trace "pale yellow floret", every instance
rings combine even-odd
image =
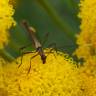
[[[79,67],[77,69],[77,67],[72,59],[68,59],[68,55],[67,54],[63,54],[59,52],[58,54],[54,52],[54,54],[53,53],[47,54],[45,55],[48,55],[47,60],[45,64],[42,64],[42,62],[39,55],[31,60],[31,69],[29,73],[28,72],[30,64],[30,58],[36,54],[36,53],[29,54],[25,55],[24,56],[22,64],[19,69],[18,67],[21,61],[21,57],[17,58],[18,63],[17,65],[15,60],[13,63],[9,64],[6,62],[1,58],[0,59],[0,96],[96,96],[96,77],[96,73],[92,72],[89,71],[92,71],[87,69],[89,68],[84,65],[85,66]],[[91,59],[90,62],[91,63],[92,63]],[[48,49],[47,52],[49,51]],[[55,54],[55,56],[53,55]]]
[[[79,69],[80,73],[80,76],[83,82],[82,86],[83,90],[84,91],[83,96],[96,96],[96,71],[95,69],[96,69],[96,68],[93,68],[90,66],[88,67],[87,65],[86,67],[86,63],[84,66]],[[90,67],[91,67],[91,68],[90,69]],[[94,71],[94,70],[95,70],[95,71]]]
[[[4,82],[3,74],[4,70],[3,72],[3,65],[6,64],[4,59],[0,56],[0,96],[8,96],[8,92],[7,91],[4,87],[4,83],[3,80]]]
[[[94,72],[96,69],[96,59],[95,61],[96,57],[96,9],[95,11],[96,7],[96,0],[91,0],[93,1],[89,0],[81,0],[80,7],[80,11],[79,16],[81,19],[81,26],[80,24],[81,31],[79,35],[77,37],[77,44],[80,46],[76,49],[75,54],[76,54],[78,58],[83,58],[87,67],[88,67],[91,71],[93,67],[94,71],[93,69]]]
[[[95,55],[96,57],[96,9],[95,11],[96,7],[96,0],[81,0],[80,7],[80,11],[79,16],[81,19],[81,23],[80,27],[81,31],[79,35],[77,37],[77,43],[79,46],[77,50],[76,51],[77,56],[80,58],[84,58],[85,61],[89,59],[87,58],[89,58]]]
[[[82,80],[80,79],[77,67],[76,66],[72,60],[72,59],[65,58],[64,55],[67,56],[66,54],[61,54],[61,55],[54,52],[54,54],[52,53],[51,52],[48,56],[45,64],[42,64],[42,62],[39,55],[32,59],[31,63],[31,67],[32,66],[30,71],[27,75],[28,69],[29,71],[30,62],[30,58],[36,54],[37,53],[24,55],[22,64],[19,69],[18,67],[19,65],[15,63],[15,60],[12,64],[8,64],[3,67],[3,79],[4,85],[3,89],[7,90],[8,94],[8,96],[82,96],[83,92],[81,89]],[[16,60],[20,63],[21,61],[20,57]],[[55,53],[55,57],[54,55]]]
[[[4,47],[3,46],[7,43],[8,43],[8,39],[9,35],[8,31],[12,26],[13,24],[14,26],[15,22],[12,16],[13,16],[14,12],[13,6],[9,4],[9,0],[0,0],[0,49]]]
[[[82,68],[80,68],[80,75],[82,78],[83,81],[84,79],[84,83],[83,87],[85,87],[85,91],[84,89],[85,93],[84,96],[96,96],[96,9],[95,11],[96,7],[96,0],[81,0],[80,3],[80,11],[79,16],[81,20],[81,24],[80,27],[81,31],[79,35],[77,37],[77,44],[80,46],[76,49],[75,54],[76,54],[78,58],[83,58],[84,62]]]

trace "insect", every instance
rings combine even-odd
[[[46,57],[48,56],[46,56],[41,44],[37,38],[35,34],[34,30],[31,26],[30,27],[25,19],[24,21],[23,19],[22,24],[25,28],[28,33],[30,38],[32,41],[32,43],[34,47],[36,50],[37,54],[30,58],[31,59],[35,57],[38,55],[40,55],[42,62],[44,65],[46,62]],[[17,67],[19,68],[21,66],[22,62],[23,54],[34,53],[31,51],[26,51],[28,52],[23,52],[22,56],[21,57],[21,64]],[[31,66],[31,60],[30,61],[30,67],[28,73],[30,72]],[[27,47],[25,45],[24,47],[20,48],[22,50]],[[52,50],[51,48],[50,53]]]
[[[22,23],[23,25],[26,29],[30,36],[30,38],[33,42],[33,45],[38,53],[41,57],[41,59],[43,63],[44,65],[46,61],[46,56],[42,48],[42,46],[38,39],[37,39],[34,31],[32,27],[28,26],[28,24],[24,19]]]

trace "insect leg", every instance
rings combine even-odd
[[[56,43],[52,43],[49,45],[47,46],[53,48],[49,50],[51,51],[47,52],[48,53],[47,57],[50,53],[53,53],[54,56],[56,58],[55,54],[54,53],[55,52],[51,52],[55,49],[55,50],[57,54],[57,50]]]
[[[48,49],[49,48],[51,47],[54,51],[54,48],[57,53],[57,48],[56,43],[52,43],[48,45]]]
[[[30,66],[28,71],[27,73],[28,75],[31,69],[31,60],[37,56],[38,54],[35,55],[30,58]]]
[[[24,52],[24,49],[31,45],[32,44],[27,44],[29,45],[24,46],[20,48],[19,47],[19,52],[21,55],[21,62],[19,66],[18,65],[18,69],[21,65],[22,63],[23,54],[27,54],[31,52],[32,51],[28,52]]]
[[[53,43],[48,46],[51,47],[52,45],[53,49],[52,47],[49,52],[45,52],[49,54],[45,57],[47,57],[50,53],[54,53],[53,54],[58,63],[60,64],[60,63],[57,58],[53,51],[55,48],[55,50],[57,54],[57,50],[56,43]]]
[[[29,51],[25,51],[27,52],[22,51],[21,55],[22,53],[21,58],[21,62],[18,67],[18,68],[22,65],[23,55],[25,54],[34,53],[36,52]]]
[[[27,44],[29,45],[24,46],[20,48],[19,49],[20,54],[21,52],[21,51],[30,46],[31,46],[31,44]]]
[[[46,42],[47,41],[49,36],[49,32],[47,32],[44,37],[45,39],[42,43],[41,41],[42,46],[44,46]]]

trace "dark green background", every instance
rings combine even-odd
[[[44,38],[46,33],[49,33],[48,39],[44,47],[47,47],[49,44],[56,43],[57,49],[69,53],[67,54],[72,54],[76,47],[76,42],[73,42],[72,39],[65,34],[64,30],[60,29],[60,28],[57,23],[53,21],[55,20],[52,20],[51,16],[47,13],[46,9],[44,9],[37,1],[39,0],[18,0],[18,2],[15,9],[15,13],[14,17],[17,23],[16,27],[11,29],[10,32],[10,41],[8,45],[5,48],[12,56],[17,57],[20,55],[19,50],[22,46],[29,44],[32,41],[30,41],[26,31],[25,30],[20,24],[20,22],[24,19],[26,19],[29,23],[32,26],[37,30],[36,34],[38,38],[40,41],[41,42],[45,40],[45,38]],[[79,31],[80,20],[78,19],[77,15],[79,11],[79,5],[78,7],[79,0],[48,0],[51,5],[54,9],[60,16],[64,23],[66,20],[70,26],[72,26],[74,33],[74,39],[75,37],[75,36]],[[31,47],[26,50],[36,50]]]

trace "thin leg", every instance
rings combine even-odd
[[[45,52],[49,54],[45,57],[47,58],[50,53],[54,53],[53,54],[58,63],[60,64],[60,63],[57,59],[56,54],[55,56],[54,52],[51,52],[55,49],[51,49],[49,52]],[[57,52],[57,51],[56,50],[56,52]]]
[[[48,45],[49,49],[51,46],[54,50],[55,48],[56,53],[57,52],[57,48],[56,43],[52,43]]]
[[[47,32],[44,37],[46,39],[42,42],[41,43],[43,47],[44,45],[48,39],[49,35],[49,32]]]
[[[48,45],[48,47],[52,47],[52,50],[51,48],[49,52],[45,52],[49,54],[45,57],[47,57],[50,53],[53,53],[53,54],[56,59],[57,59],[55,54],[54,53],[54,52],[52,52],[55,48],[55,50],[57,54],[57,50],[56,43],[50,43],[52,44]]]
[[[57,48],[56,43],[50,43],[52,44],[48,45],[49,49],[50,47],[53,48],[49,51],[52,52],[55,48],[56,54],[57,52]]]
[[[28,51],[26,52],[22,52],[21,55],[21,62],[18,67],[18,68],[22,65],[23,55],[25,54],[34,53],[36,52]]]
[[[23,50],[28,47],[32,45],[30,44],[32,43],[28,44],[24,46],[23,46],[20,48],[19,49],[20,51]]]
[[[31,60],[37,56],[38,54],[35,55],[30,58],[30,66],[28,70],[28,74],[27,72],[28,75],[31,69]]]
[[[23,56],[22,56],[24,53],[27,54],[29,52],[23,52],[24,49],[31,45],[32,44],[29,44],[20,48],[19,49],[20,55],[21,53],[21,63],[18,67],[19,69],[20,65],[21,67],[22,61]]]
[[[47,56],[51,53],[53,53],[53,54],[56,59],[55,53],[54,55],[54,52],[51,52],[55,49],[52,48],[52,50],[51,48],[49,52],[44,52],[49,54],[45,57],[49,57]],[[57,52],[57,51],[56,50],[56,52]]]

